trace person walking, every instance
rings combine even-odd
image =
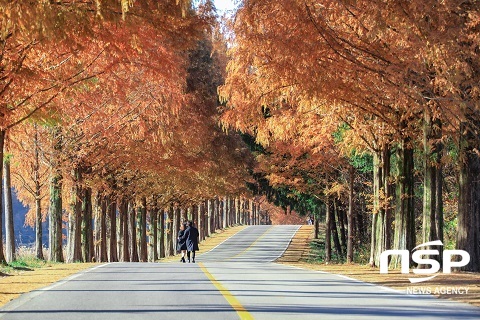
[[[198,240],[199,234],[198,229],[194,227],[194,225],[192,221],[187,221],[187,227],[182,237],[182,241],[184,239],[186,243],[187,251],[187,257],[189,264],[190,262],[190,258],[192,258],[192,262],[195,263],[195,259],[196,253],[199,249],[198,244]]]
[[[185,254],[187,249],[186,240],[187,239],[182,239],[184,235],[186,228],[186,224],[184,223],[182,223],[179,230],[177,240],[177,251],[181,252],[181,257],[180,262],[186,263],[185,262]]]

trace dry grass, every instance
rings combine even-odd
[[[450,299],[475,305],[480,307],[480,274],[476,273],[461,272],[450,274],[440,274],[434,279],[422,284],[411,284],[408,279],[407,275],[402,274],[397,270],[392,271],[387,274],[380,274],[378,268],[372,268],[368,266],[355,264],[327,264],[306,262],[309,252],[309,243],[313,237],[313,229],[309,226],[303,226],[295,236],[291,244],[285,253],[277,262],[307,269],[345,275],[366,282],[373,283],[406,292],[407,288],[421,290],[429,290],[433,293],[437,289],[452,287],[464,287],[468,288],[468,294],[459,295],[447,294],[435,294],[438,298]]]
[[[245,226],[236,226],[234,227],[227,228],[223,230],[216,230],[216,232],[209,237],[202,241],[199,245],[200,250],[198,252],[199,255],[208,251],[219,245],[221,243],[232,236],[247,227]],[[179,260],[180,255],[178,254],[176,255],[160,259],[159,262],[175,262]]]
[[[37,268],[16,268],[12,273],[7,275],[3,274],[0,278],[0,307],[4,305],[11,300],[16,298],[22,294],[44,287],[80,271],[98,265],[93,263],[75,263],[71,264],[47,263],[43,267]]]

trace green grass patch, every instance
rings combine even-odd
[[[311,263],[315,263],[320,264],[326,263],[325,258],[325,241],[322,239],[314,239],[310,244],[310,252],[309,256],[305,262]],[[354,248],[354,262],[360,264],[368,264],[370,253],[370,248],[365,246],[361,246],[358,248]],[[336,264],[342,264],[346,263],[346,251],[342,254],[339,253],[332,247],[331,259],[329,263]]]
[[[0,265],[0,273],[9,275],[14,274],[20,271],[32,271],[35,269],[41,268],[49,264],[50,266],[50,262],[38,259],[33,256],[22,256],[17,258],[17,260],[11,262],[6,265]]]

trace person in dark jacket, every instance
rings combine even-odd
[[[187,256],[188,262],[190,262],[191,254],[192,252],[192,262],[195,263],[195,257],[196,253],[199,249],[198,244],[198,240],[199,234],[198,229],[194,227],[194,225],[192,221],[187,221],[187,227],[182,237],[182,241],[184,238],[186,242],[187,252]]]
[[[185,262],[185,253],[187,249],[186,240],[187,239],[182,239],[184,235],[186,229],[186,225],[184,222],[180,227],[180,229],[178,233],[177,242],[177,251],[180,251],[181,253],[181,257],[180,262],[186,263]]]

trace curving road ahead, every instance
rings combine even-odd
[[[283,253],[299,226],[251,226],[238,233],[211,251],[197,256],[197,264],[167,263],[108,263],[81,273],[46,288],[23,295],[0,309],[0,319],[67,319],[103,319],[199,319],[407,319],[480,319],[480,309],[464,304],[422,296],[406,295],[390,289],[361,282],[337,275],[294,268],[272,262]]]

